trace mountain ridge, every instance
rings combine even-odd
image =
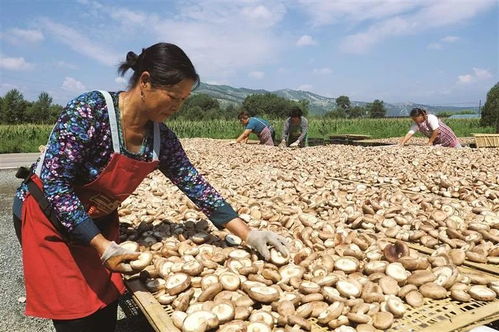
[[[311,92],[302,90],[294,90],[289,88],[272,91],[261,89],[238,88],[227,85],[217,85],[202,82],[194,93],[204,93],[218,100],[222,106],[226,106],[230,104],[237,105],[241,104],[248,95],[255,94],[263,94],[270,93],[275,94],[284,98],[296,101],[304,99],[310,102],[309,107],[311,115],[321,115],[335,108],[336,106],[335,98],[327,97]],[[428,105],[409,102],[388,103],[384,103],[387,113],[387,117],[407,116],[411,109],[415,107],[422,107],[426,109],[431,113],[439,113],[444,111],[453,112],[458,112],[464,110],[477,110],[477,107],[442,106],[434,105]],[[365,106],[368,102],[351,100],[351,106]]]

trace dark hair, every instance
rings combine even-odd
[[[291,118],[297,118],[302,116],[303,114],[302,110],[297,106],[291,106],[290,110],[289,115]]]
[[[191,61],[181,48],[173,44],[167,43],[157,43],[143,50],[139,56],[132,51],[128,52],[125,61],[121,63],[118,69],[118,73],[122,76],[131,68],[134,72],[129,81],[129,86],[133,87],[137,84],[140,77],[145,70],[150,74],[151,84],[154,87],[174,85],[185,79],[192,79],[195,83],[192,90],[197,88],[200,83],[200,79]]]
[[[246,111],[241,111],[238,116],[238,118],[239,120],[243,118],[249,118],[250,116],[250,114]]]
[[[416,117],[422,115],[424,115],[423,116],[427,114],[427,111],[425,109],[416,107],[418,108],[413,108],[410,113],[410,117]]]

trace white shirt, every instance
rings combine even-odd
[[[431,114],[427,114],[427,117],[429,125],[432,130],[435,130],[439,128],[439,123],[438,119],[435,115]],[[417,124],[413,124],[415,125],[412,125],[408,133],[409,134],[413,134],[419,131],[419,128]]]

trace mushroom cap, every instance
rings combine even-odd
[[[389,244],[383,249],[383,253],[387,260],[392,263],[397,261],[402,257],[407,256],[410,254],[410,250],[408,246],[405,242],[401,241],[397,241],[393,244]]]
[[[407,303],[413,307],[419,307],[423,305],[424,303],[424,298],[422,294],[418,291],[417,290],[413,290],[406,294],[405,299]]]
[[[254,286],[249,288],[247,292],[250,297],[254,300],[258,302],[265,303],[270,303],[276,301],[279,297],[279,293],[276,289],[272,287],[260,286]]]
[[[436,279],[436,275],[432,272],[427,270],[417,270],[412,273],[407,279],[407,283],[410,284],[417,285],[415,286],[420,286],[426,283],[432,282]]]
[[[224,289],[233,291],[238,289],[240,285],[241,280],[240,279],[235,273],[229,272],[224,272],[226,273],[222,273],[219,277],[219,280],[222,285]]]
[[[349,256],[345,256],[340,258],[335,261],[334,267],[338,270],[345,271],[343,272],[350,273],[358,270],[359,266],[359,261],[354,257]]]
[[[227,303],[223,303],[215,304],[211,310],[218,318],[220,323],[224,323],[230,321],[234,318],[235,312],[235,310],[233,306],[230,302],[225,302]]]
[[[360,296],[361,292],[361,288],[360,288],[356,285],[350,281],[343,280],[339,280],[336,285],[337,290],[341,293],[340,294],[348,298],[351,297],[356,297]]]
[[[373,315],[373,326],[378,329],[382,330],[386,330],[391,327],[394,321],[394,317],[392,313],[391,312],[387,312],[379,311]]]
[[[190,276],[184,273],[175,273],[166,279],[166,281],[165,288],[170,295],[175,295],[180,293],[186,289],[190,286]]]
[[[182,332],[203,332],[210,329],[217,327],[219,323],[218,317],[214,313],[207,311],[199,311],[188,314],[183,323]]]
[[[424,284],[420,286],[419,290],[424,297],[432,299],[442,299],[446,297],[447,297],[447,290],[443,287],[431,282]]]
[[[492,301],[496,299],[497,295],[493,290],[483,285],[474,285],[472,286],[471,286],[468,292],[471,297],[476,300],[485,301]]]

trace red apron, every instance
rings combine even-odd
[[[120,273],[111,272],[104,267],[97,252],[91,247],[65,242],[44,214],[32,196],[28,194],[23,204],[22,213],[22,243],[24,274],[26,290],[26,315],[54,319],[74,319],[88,316],[118,299],[125,289]],[[102,230],[102,235],[109,240],[119,242],[119,228],[118,215],[116,210],[120,203],[128,197],[148,174],[157,168],[159,151],[159,125],[154,123],[154,146],[153,161],[149,162],[138,161],[120,154],[120,148],[115,110],[110,94],[101,91],[105,97],[108,109],[114,152],[109,163],[95,180],[81,187],[75,188],[76,193],[90,215]],[[42,183],[39,177],[44,158],[44,153],[38,163],[36,174],[32,176],[34,182],[42,189]]]

